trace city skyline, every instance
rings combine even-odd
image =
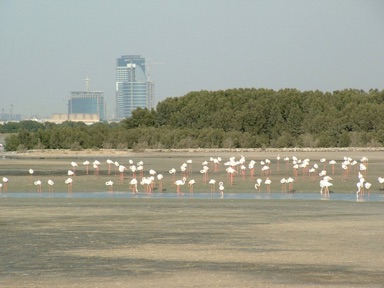
[[[151,80],[156,84],[154,105],[167,98],[183,96],[192,91],[240,88],[263,88],[277,90],[287,88],[293,88],[303,91],[311,90],[332,91],[346,89],[384,89],[384,35],[382,28],[384,24],[384,2],[377,0],[315,0],[269,1],[257,0],[223,1],[217,0],[143,1],[129,0],[108,1],[102,0],[70,0],[44,1],[0,0],[0,36],[2,40],[0,47],[0,111],[5,114],[48,117],[53,113],[66,113],[70,91],[83,90],[85,75],[91,79],[91,90],[104,91],[107,113],[115,113],[115,59],[121,55],[143,55],[151,64]]]

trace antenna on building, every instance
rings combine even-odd
[[[86,82],[86,92],[89,92],[89,84],[90,78],[89,80],[88,76],[84,79]]]

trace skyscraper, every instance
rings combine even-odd
[[[145,59],[139,55],[124,55],[117,59],[116,72],[116,119],[123,119],[132,116],[132,111],[139,107],[142,108],[153,109],[153,83],[147,78],[146,69],[146,64]]]
[[[100,120],[105,120],[105,111],[104,92],[100,91],[89,91],[89,80],[87,76],[86,81],[86,91],[72,91],[70,100],[68,102],[68,114],[97,114]]]

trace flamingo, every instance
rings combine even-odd
[[[111,170],[111,165],[114,164],[114,161],[110,160],[112,159],[107,159],[106,161],[108,165],[108,176],[110,174]]]
[[[271,182],[270,178],[267,178],[264,183],[265,184],[267,188],[267,192],[270,193],[270,188]]]
[[[232,167],[228,167],[226,170],[230,177],[230,185],[232,186],[234,184],[234,180],[233,180],[235,172],[236,173],[238,172]]]
[[[129,188],[132,189],[132,193],[134,194],[138,193],[138,191],[137,186],[138,182],[136,178],[133,178],[129,183]]]
[[[142,179],[143,175],[144,170],[143,172],[144,168],[143,165],[137,165],[137,171],[139,171],[139,174]]]
[[[329,181],[334,180],[331,177],[327,176],[326,176],[321,180],[320,181],[320,186],[321,188],[320,193],[327,197],[328,195],[329,197],[329,187],[334,185]]]
[[[127,168],[123,165],[119,165],[118,169],[120,173],[120,182],[121,184],[124,180],[124,172],[126,169]]]
[[[132,177],[135,178],[136,178],[136,174],[137,168],[135,165],[132,165],[129,167],[132,173]]]
[[[37,186],[37,192],[40,194],[42,191],[42,181],[40,180],[36,180],[34,183],[35,186]]]
[[[54,184],[54,181],[50,179],[47,181],[49,189],[49,193],[53,192],[53,188],[52,188]]]
[[[378,181],[380,184],[380,190],[383,190],[384,182],[384,178],[382,177],[378,177]]]
[[[330,164],[332,168],[331,167],[332,171],[332,175],[334,175],[335,171],[335,167],[336,161],[334,160],[330,160],[329,163]]]
[[[287,183],[285,178],[282,178],[280,181],[280,182],[282,185],[282,193],[285,193],[286,191],[286,183]]]
[[[158,187],[160,188],[158,188],[161,193],[163,189],[162,190],[162,186],[163,174],[157,174],[157,177],[159,186]]]
[[[71,162],[71,165],[73,169],[74,173],[76,173],[76,167],[78,167],[78,164],[75,162]]]
[[[109,180],[108,182],[107,180],[105,184],[107,184],[105,185],[109,187],[109,191],[110,193],[113,192],[113,181]]]
[[[186,177],[188,173],[187,170],[187,163],[183,163],[180,168],[181,172],[181,177]]]
[[[67,176],[74,176],[75,174],[75,172],[71,170],[68,170],[67,174],[69,175]]]
[[[86,168],[86,175],[88,175],[89,166],[90,162],[87,160],[83,162],[83,164]]]
[[[145,188],[145,189],[148,194],[151,193],[151,186],[150,186],[152,183],[151,179],[148,177],[142,177],[140,184],[146,187]]]
[[[204,165],[202,170],[200,170],[200,172],[203,176],[203,182],[206,183],[208,178],[208,173],[209,167],[205,165]]]
[[[2,179],[4,184],[4,192],[6,193],[8,190],[8,185],[9,179],[7,177],[3,177]]]
[[[188,173],[190,174],[192,171],[192,163],[193,163],[192,159],[188,159],[186,162],[188,165]]]
[[[364,187],[367,192],[368,192],[368,197],[370,193],[370,189],[372,184],[369,182],[365,182]]]
[[[221,200],[224,196],[224,188],[225,190],[224,183],[223,182],[219,182],[219,189],[221,193]]]
[[[362,192],[363,188],[363,183],[360,181],[356,183],[357,189],[358,189],[356,193],[356,197],[357,199],[360,198],[361,194],[362,196],[363,190]]]
[[[188,184],[190,193],[193,194],[194,190],[194,184],[196,183],[194,179],[190,179],[192,180],[189,180]]]
[[[29,173],[30,175],[29,180],[29,184],[33,183],[32,182],[32,175],[34,174],[34,170],[33,169],[29,169]]]
[[[324,164],[323,169],[324,170],[326,170],[326,160],[327,159],[323,158],[319,160],[321,161],[320,162]]]
[[[0,183],[0,194],[2,191],[3,184],[1,183]]]
[[[256,181],[255,185],[254,186],[256,190],[260,193],[261,186],[262,180],[263,179],[258,178]]]
[[[172,182],[176,181],[175,180],[175,176],[176,170],[177,169],[173,168],[169,170],[169,174],[173,175],[172,176]]]
[[[99,166],[101,163],[97,160],[96,159],[93,163],[94,173],[95,175],[99,175]]]
[[[294,192],[293,188],[293,184],[294,180],[292,177],[288,177],[290,178],[287,178],[286,183],[288,183],[288,191],[289,193],[293,193]]]
[[[180,186],[184,185],[186,181],[186,176],[185,178],[184,176],[182,180],[177,180],[173,183],[177,186],[177,193],[179,194],[183,194],[180,189]]]
[[[210,191],[212,192],[210,193],[214,193],[215,192],[215,188],[216,180],[214,179],[210,179],[209,183],[211,187]]]
[[[68,187],[68,193],[72,193],[72,191],[73,179],[69,177],[69,179],[68,177],[65,181],[65,185],[66,183]]]

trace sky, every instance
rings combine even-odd
[[[183,96],[192,91],[207,90],[211,91],[238,88],[263,88],[277,90],[292,87],[301,91],[318,90],[326,92],[351,88],[364,90],[384,88],[384,0],[244,0],[233,1],[219,0],[0,0],[0,113],[21,114],[25,117],[50,117],[52,113],[66,113],[70,91],[85,90],[85,78],[89,77],[90,89],[94,91],[104,91],[108,117],[113,117],[115,109],[115,73],[116,59],[123,55],[142,55],[151,65],[150,76],[155,85],[155,104],[169,97]]]

